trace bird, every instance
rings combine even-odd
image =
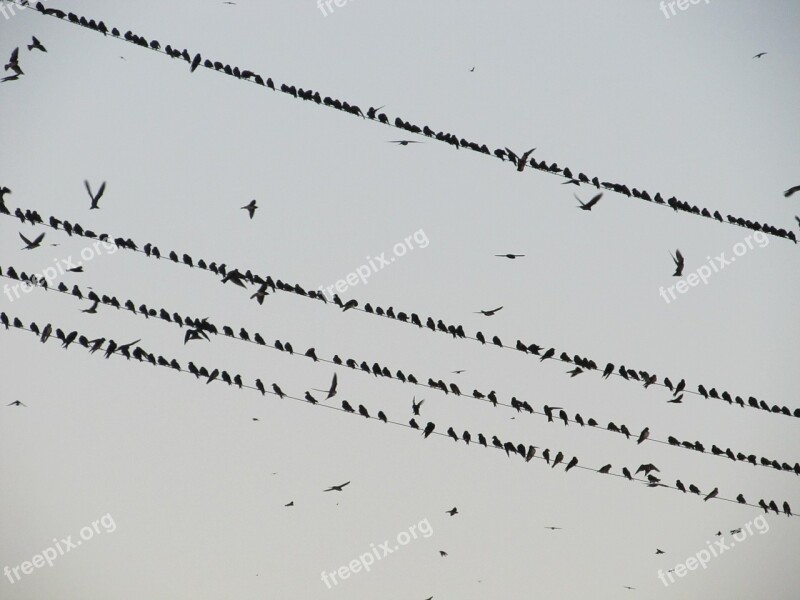
[[[502,306],[495,309],[487,310],[481,310],[475,313],[476,314],[481,314],[488,317],[493,316],[504,307]]]
[[[705,496],[704,501],[707,501],[717,496],[719,492],[718,488],[715,487],[709,494]]]
[[[640,434],[638,439],[636,444],[640,444],[646,440],[649,436],[649,428],[645,427]]]
[[[420,414],[419,410],[420,410],[421,405],[423,404],[425,400],[423,399],[418,403],[415,402],[415,395],[412,400],[412,411],[415,416],[419,416]]]
[[[469,71],[469,72],[473,72],[475,71],[475,67],[473,66]]]
[[[551,530],[559,530],[563,529],[563,528],[555,526],[546,526],[543,528]]]
[[[598,472],[601,473],[605,474],[609,473],[612,467],[612,465],[611,464],[607,464],[600,468]]]
[[[253,217],[257,208],[259,208],[256,203],[256,199],[252,199],[250,203],[240,208],[248,211],[251,221]]]
[[[530,156],[537,148],[532,149],[527,151],[517,160],[517,171],[522,172],[526,165]]]
[[[45,233],[40,234],[36,239],[32,241],[30,240],[20,233],[19,234],[20,238],[27,244],[22,250],[31,250],[40,247],[43,240],[45,236]]]
[[[784,197],[788,198],[792,196],[794,194],[798,192],[800,192],[800,185],[796,185],[796,186],[791,187],[784,192]]]
[[[519,257],[525,257],[525,255],[508,253],[509,254],[496,254],[495,257],[504,257],[510,259],[515,259]]]
[[[759,59],[768,53],[766,52],[760,52],[758,53],[751,58],[755,59]]]
[[[637,589],[632,587],[625,585],[627,586],[623,586],[624,589],[633,590]]]
[[[337,386],[338,382],[336,373],[334,373],[332,380],[331,385],[327,393],[325,400],[329,399],[336,395],[337,391]]]
[[[664,551],[657,548],[655,553],[656,555],[665,554],[665,552]]]
[[[310,393],[309,391],[305,391],[304,399],[310,403],[315,404],[319,403],[318,402]]]
[[[672,276],[678,277],[682,276],[684,265],[684,258],[680,251],[681,250],[676,250],[676,255],[672,258],[676,266],[676,269]]]
[[[436,425],[432,422],[428,422],[424,430],[423,435],[424,438],[428,438],[434,430]]]
[[[553,461],[551,468],[554,468],[563,460],[564,456],[563,454],[560,450],[556,455],[554,460]]]
[[[84,180],[84,184],[87,191],[91,199],[91,204],[90,209],[99,209],[98,203],[104,193],[106,186],[105,180],[100,186],[96,194],[93,193],[90,186],[88,180]]]
[[[16,75],[24,74],[19,66],[19,47],[16,47],[12,52],[10,56],[9,61],[4,67],[4,71],[8,71],[10,69],[14,71]]]
[[[19,400],[16,400],[7,405],[8,406],[26,407],[28,406]]]
[[[575,193],[574,196],[580,205],[578,208],[585,211],[591,211],[592,207],[596,205],[599,202],[603,195],[602,192],[593,197],[592,199],[585,203],[581,201],[581,200]]]
[[[47,51],[46,49],[41,43],[35,36],[32,36],[32,43],[26,47],[30,52],[31,50],[36,49],[46,53]]]
[[[92,314],[96,314],[99,303],[98,301],[94,301],[93,305],[90,308],[81,310],[82,313]]]
[[[283,506],[287,507],[291,507],[294,506],[294,502],[292,501],[291,501]]]
[[[576,466],[578,464],[578,460],[577,457],[573,457],[569,462],[566,467],[565,472]]]
[[[447,557],[448,555],[448,553],[442,550],[440,550],[439,553],[441,557]]]
[[[450,373],[455,374],[461,374],[465,372],[467,370],[457,370]]]
[[[401,146],[407,146],[408,144],[417,143],[424,143],[420,141],[406,140],[391,140],[393,141],[388,141],[388,143],[393,143],[397,144]]]
[[[459,514],[458,511],[457,507],[453,507],[453,508],[445,512],[451,516],[456,516],[454,515]]]
[[[339,492],[343,491],[343,488],[351,483],[350,481],[349,481],[339,485],[334,485],[330,487],[327,489],[323,490],[324,492],[333,491],[339,491]]]

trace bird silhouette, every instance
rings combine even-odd
[[[758,53],[751,58],[755,59],[759,59],[768,53],[766,52],[760,52]]]
[[[32,36],[32,43],[26,47],[30,51],[36,49],[46,53],[47,51],[45,47],[41,43],[35,36]]]
[[[475,313],[476,314],[481,314],[485,316],[493,316],[504,307],[502,306],[495,309],[489,310],[481,310]]]
[[[84,184],[87,191],[91,199],[91,204],[90,209],[99,209],[98,203],[105,191],[106,185],[105,181],[101,184],[96,194],[92,193],[91,187],[88,180],[84,180]]]
[[[596,205],[600,200],[604,193],[600,192],[587,202],[586,203],[582,202],[580,198],[574,193],[574,196],[581,206],[577,207],[585,211],[591,211],[592,207]]]
[[[509,254],[497,254],[493,256],[498,257],[504,257],[510,259],[515,259],[519,257],[525,257],[525,255],[508,253]]]
[[[794,194],[798,192],[800,192],[800,185],[796,185],[796,186],[791,187],[784,192],[784,197],[788,198],[792,196]],[[800,218],[798,221],[800,222]]]
[[[555,526],[546,526],[543,528],[551,530],[559,530],[563,529],[563,528]]]
[[[564,456],[563,454],[560,450],[556,455],[553,461],[551,468],[554,468],[563,460]]]
[[[537,148],[533,148],[525,152],[517,161],[516,167],[518,172],[522,172],[526,165],[530,156]]]
[[[638,439],[636,444],[640,444],[646,440],[649,436],[649,428],[645,427],[640,434]]]
[[[453,508],[445,512],[451,516],[456,516],[454,515],[459,514],[458,511],[457,507],[453,507]]]
[[[676,255],[672,258],[676,266],[676,269],[672,276],[678,277],[682,276],[683,271],[684,267],[684,258],[680,251],[681,250],[676,250]]]
[[[93,305],[90,308],[81,310],[82,313],[92,314],[96,314],[99,303],[98,301],[94,301]]]
[[[718,488],[715,487],[709,494],[705,496],[704,501],[707,501],[717,496],[719,492]]]
[[[401,146],[407,146],[408,144],[417,143],[424,143],[420,141],[406,140],[391,140],[393,141],[388,141],[388,143],[393,143],[397,144]]]
[[[19,400],[16,400],[7,405],[8,406],[26,407],[28,406]]]
[[[250,203],[240,208],[248,211],[251,221],[258,207],[254,198]]]
[[[424,430],[423,435],[424,438],[428,438],[433,432],[435,428],[435,424],[432,422],[428,422]]]
[[[343,488],[351,483],[350,481],[349,481],[339,485],[333,485],[327,489],[323,490],[325,492],[332,491],[336,491],[340,492],[343,491]]]
[[[665,552],[664,551],[657,548],[655,553],[656,555],[665,554]]]
[[[415,416],[420,416],[420,408],[422,404],[423,404],[425,400],[423,399],[418,403],[416,403],[415,399],[415,395],[412,399],[412,411]]]
[[[32,250],[37,248],[41,246],[41,243],[45,237],[45,233],[42,233],[38,236],[32,241],[25,237],[22,233],[18,233],[20,237],[26,245],[22,250]]]

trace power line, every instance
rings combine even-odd
[[[396,315],[393,310],[374,309],[367,303],[361,308],[357,299],[350,299],[346,305],[335,294],[334,304],[345,311],[352,310],[429,330],[495,347],[533,355],[540,358],[540,363],[546,359],[575,365],[579,357],[576,353],[572,359],[565,351],[558,355],[554,346],[542,354],[538,353],[546,347],[535,344],[527,345],[518,340],[516,346],[505,345],[496,335],[489,342],[481,331],[472,336],[466,334],[461,326],[445,325],[440,318],[435,324],[433,317],[428,317],[424,328],[421,318],[412,312],[410,318],[404,311],[398,311]],[[746,403],[740,395],[733,396],[726,391],[719,394],[714,386],[707,390],[703,384],[698,385],[696,391],[686,388],[684,379],[676,385],[667,385],[668,377],[659,383],[655,375],[643,370],[626,369],[621,365],[617,368],[610,361],[603,373],[603,378],[613,376],[640,383],[645,379],[644,388],[655,386],[678,391],[683,394],[713,398],[727,403],[732,407],[734,402],[742,407],[747,407],[781,415],[800,417],[800,408],[792,410],[785,406],[781,407],[776,404],[771,407],[764,401],[750,395]],[[169,255],[169,261],[192,268],[196,267],[223,276],[222,284],[236,273],[242,288],[245,281],[252,285],[261,284],[264,289],[271,284],[271,289],[328,303],[323,294],[311,290],[307,291],[298,284],[286,284],[269,276],[264,279],[252,274],[249,269],[243,275],[238,268],[226,269],[223,262],[218,268],[216,262],[207,263],[202,259],[194,261],[184,253],[182,263],[177,251],[172,250]],[[24,225],[26,221],[59,231],[60,224],[71,237],[72,234],[110,242],[111,238],[107,233],[98,235],[75,224],[50,216],[47,223],[34,211],[16,208],[14,215],[7,209],[0,214],[10,217],[16,216]],[[138,252],[150,258],[164,259],[157,247],[148,242],[141,249],[133,240],[116,237],[113,241],[117,248]],[[582,358],[579,364],[583,369],[583,373],[599,370],[593,360]]]
[[[109,30],[104,23],[55,9],[45,9],[42,3],[38,2],[35,9],[43,15],[56,17],[60,20],[95,31],[149,50],[184,60],[192,65],[192,70],[201,66],[209,70],[225,74],[243,81],[285,93],[297,99],[301,99],[332,108],[403,130],[409,133],[444,142],[459,148],[469,149],[504,162],[507,158],[517,167],[517,157],[506,148],[496,149],[493,154],[486,145],[468,141],[453,134],[436,132],[428,126],[420,127],[398,117],[392,122],[385,113],[377,114],[377,109],[370,109],[366,117],[357,105],[327,97],[323,100],[319,92],[298,89],[293,85],[281,84],[277,89],[270,78],[265,79],[256,72],[205,59],[198,53],[192,58],[187,50],[174,50],[167,44],[162,51],[161,44],[154,40],[150,41],[129,31],[123,37],[115,27]],[[650,195],[647,191],[608,181],[601,182],[597,177],[590,178],[582,173],[573,174],[569,168],[560,168],[554,161],[549,167],[544,159],[538,163],[533,157],[530,164],[531,168],[581,184],[591,185],[651,204],[711,219],[724,224],[734,225],[792,241],[796,244],[797,240],[793,231],[730,215],[723,219],[721,213],[696,206],[672,197],[665,201],[660,193]],[[16,5],[20,3],[16,0],[12,0]]]
[[[122,352],[121,348],[115,345],[111,347],[111,339],[107,344],[104,337],[99,339],[103,341],[99,349],[105,347],[107,355],[124,355],[129,361],[131,356],[139,362],[144,362],[145,357],[152,366],[162,366],[183,373],[195,374],[188,370],[181,368],[173,358],[173,365],[170,365],[168,360],[161,356],[158,357],[164,362],[159,361],[150,353],[149,353],[140,346],[136,346],[133,352],[129,355]],[[244,389],[259,391],[263,395],[269,393],[283,399],[287,398],[302,403],[346,413],[369,420],[382,420],[377,417],[367,416],[360,415],[344,408],[340,408],[320,403],[311,403],[301,398],[283,393],[272,392],[265,390],[261,390],[257,387],[242,383],[235,386]],[[680,491],[678,487],[653,481],[640,479],[632,476],[629,478],[623,475],[607,472],[601,472],[601,470],[577,464],[573,468],[578,468],[582,470],[595,472],[600,474],[609,475],[620,478],[626,478],[632,481],[643,483],[651,487],[660,487]],[[716,495],[713,498],[727,502],[745,505],[757,508],[760,506],[746,502],[743,502]],[[410,429],[417,429],[409,425],[394,421],[389,421],[387,416],[385,423]],[[20,323],[13,328],[39,335],[35,332]],[[434,429],[427,435],[436,435],[440,437],[451,437],[447,434],[443,433]],[[505,451],[508,455],[509,450],[505,447],[486,444],[486,448],[493,448]],[[551,462],[543,456],[534,456],[530,459],[537,458],[544,461]],[[209,377],[207,383],[220,380]],[[132,345],[140,340],[138,340],[128,345]],[[213,370],[218,373],[218,368]],[[62,346],[66,345],[62,340]],[[71,343],[65,346],[67,349]],[[703,493],[697,493],[698,497]],[[8,327],[4,328],[7,332]],[[77,330],[74,335],[77,336]],[[233,385],[228,383],[229,387]],[[473,444],[477,446],[482,444]],[[797,516],[793,514],[788,516]],[[195,375],[198,380],[199,376]],[[260,380],[257,380],[257,385]]]
[[[137,313],[136,306],[137,302],[127,299],[121,305],[114,295],[102,294],[93,289],[85,298],[76,284],[71,293],[63,283],[57,288],[47,288],[59,293],[80,300],[85,299],[121,310],[124,305],[125,312],[131,312],[135,315],[155,318],[183,328],[185,322],[187,328],[204,331],[217,336],[220,329],[208,319],[200,319],[184,316],[179,322],[170,316],[170,312],[163,308],[159,312],[141,303]],[[564,408],[560,406],[551,410],[545,405],[544,412],[536,411],[527,401],[521,402],[514,396],[509,404],[496,399],[490,400],[476,389],[471,398],[483,402],[516,410],[517,414],[524,411],[537,416],[546,417],[550,423],[563,422],[583,426],[587,423],[594,429],[636,439],[638,434],[630,432],[624,424],[617,426],[610,421],[608,427],[600,426],[594,418],[583,419],[578,413],[571,420],[565,413],[557,415],[552,411]],[[710,450],[706,450],[706,445],[699,442],[681,442],[672,436],[665,441],[648,434],[647,441],[707,455],[730,459],[737,462],[770,468],[800,475],[800,462],[793,466],[763,457],[758,460],[755,454],[734,453],[729,447],[725,452],[712,445]],[[376,363],[371,370],[364,360],[360,367],[355,359],[343,361],[336,355],[333,359],[291,351],[289,356],[309,359],[316,362],[349,368],[354,371],[391,380],[427,388],[448,394],[446,385],[432,385],[433,378],[429,378],[427,383],[418,381],[411,373],[396,372],[403,375],[402,379],[391,376],[391,370]],[[240,331],[247,334],[246,338],[236,334],[236,328],[226,325],[221,328],[224,333],[221,337],[228,338],[285,353],[284,348],[266,342],[261,332],[248,333],[241,327]],[[20,281],[26,281],[24,272],[18,276],[14,267],[6,267],[12,275],[4,274],[0,267],[0,277]],[[450,393],[462,397],[462,392],[451,383]],[[173,310],[171,314],[180,318],[179,314]]]

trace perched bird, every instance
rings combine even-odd
[[[517,171],[522,172],[528,162],[530,155],[537,149],[535,148],[527,151],[517,160]]]
[[[30,51],[36,49],[46,53],[47,51],[45,47],[41,43],[35,36],[32,36],[32,43],[26,47]]]
[[[684,267],[684,258],[679,249],[676,252],[676,256],[672,257],[674,262],[676,266],[676,269],[672,276],[678,277],[682,276],[683,271]]]
[[[89,182],[85,179],[84,184],[86,189],[91,199],[91,204],[90,209],[99,209],[98,203],[104,193],[106,186],[105,180],[100,186],[96,194],[92,192]]]
[[[649,428],[645,427],[640,434],[638,439],[636,444],[640,444],[646,440],[649,436]]]
[[[565,472],[576,466],[578,464],[578,460],[577,457],[573,457],[569,462],[566,467]]]
[[[333,491],[339,491],[339,492],[343,491],[343,488],[351,483],[350,481],[349,481],[339,485],[334,485],[327,489],[323,490],[324,492]]]
[[[433,432],[435,428],[435,424],[432,422],[428,422],[425,428],[423,433],[423,437],[426,438],[430,436]]]
[[[707,501],[717,496],[719,492],[718,488],[715,487],[709,494],[705,496],[704,501]]]
[[[560,450],[556,455],[551,467],[552,468],[554,468],[563,460],[564,456],[563,454]]]
[[[598,472],[601,473],[605,474],[609,473],[612,467],[612,465],[611,464],[607,464],[600,468]]]
[[[495,309],[489,310],[481,310],[475,313],[476,314],[481,314],[485,316],[492,316],[494,315],[504,307],[502,306]]]
[[[256,199],[252,199],[250,203],[240,208],[248,211],[250,219],[252,219],[254,215],[257,208],[259,208],[256,203]]]
[[[305,393],[304,399],[310,403],[315,404],[319,403],[318,402],[310,393],[311,392],[307,391]]]
[[[525,255],[519,254],[513,254],[510,253],[506,254],[497,254],[494,256],[499,257],[504,257],[510,259],[515,259],[519,257],[525,257]]]
[[[577,207],[585,211],[591,211],[592,207],[596,205],[599,202],[603,195],[602,192],[593,197],[592,199],[585,203],[581,201],[581,200],[575,193],[574,196],[581,206]]]

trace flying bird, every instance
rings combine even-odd
[[[47,51],[46,49],[41,43],[35,36],[32,36],[32,43],[26,47],[30,51],[34,49],[36,49],[46,53]]]
[[[593,197],[592,199],[585,203],[581,201],[581,200],[575,193],[574,196],[579,203],[580,204],[579,209],[587,211],[591,211],[592,207],[596,205],[599,202],[603,195],[602,192]]]
[[[45,233],[40,234],[36,239],[32,241],[30,240],[20,233],[19,234],[20,238],[27,244],[22,250],[31,250],[40,247],[43,240],[45,236]]]
[[[96,314],[99,303],[98,301],[94,301],[93,305],[90,308],[81,310],[82,313],[92,314]]]
[[[546,526],[543,528],[551,530],[559,530],[563,529],[561,527],[551,526]]]
[[[15,406],[20,407],[20,406],[24,407],[28,406],[22,402],[18,400],[16,400],[6,406]]]
[[[445,512],[451,516],[456,516],[454,515],[459,514],[458,511],[457,507],[453,507],[453,508]]]
[[[655,553],[656,555],[665,554],[665,552],[664,551],[657,548]]]
[[[339,492],[343,491],[343,488],[351,483],[349,480],[348,482],[338,485],[334,485],[327,489],[323,490],[324,492],[333,491],[339,491]]]
[[[784,192],[784,196],[787,198],[791,197],[794,193],[800,192],[800,185],[796,185],[796,186],[791,187]]]
[[[517,171],[522,172],[526,165],[530,156],[537,148],[532,148],[534,149],[529,150],[522,155],[517,161]]]
[[[684,267],[684,258],[679,249],[676,252],[676,256],[672,257],[674,262],[676,266],[676,269],[672,276],[678,277],[682,276],[683,271]]]
[[[256,203],[256,199],[252,199],[250,203],[240,208],[248,211],[250,219],[252,219],[254,215],[257,208],[259,208]]]
[[[751,58],[755,59],[759,59],[768,53],[766,52],[760,52],[758,53]]]
[[[441,557],[447,557],[448,555],[448,553],[442,550],[440,550],[439,553]]]
[[[413,397],[412,400],[412,411],[415,416],[420,416],[420,408],[422,404],[423,404],[425,400],[423,399],[418,403],[415,402],[415,397]]]
[[[403,146],[407,146],[408,144],[417,143],[422,143],[421,141],[405,140],[391,140],[393,141],[388,141],[388,143],[394,143]]]
[[[525,255],[508,253],[509,254],[498,254],[494,256],[499,257],[504,257],[510,259],[515,259],[519,257],[525,257]]]
[[[493,316],[503,308],[503,306],[490,310],[481,310],[475,313],[476,314],[481,314],[485,316]]]
[[[88,180],[85,180],[84,183],[86,189],[91,199],[91,204],[90,209],[99,209],[98,203],[104,193],[106,186],[105,180],[100,186],[98,190],[96,196],[92,191]]]

